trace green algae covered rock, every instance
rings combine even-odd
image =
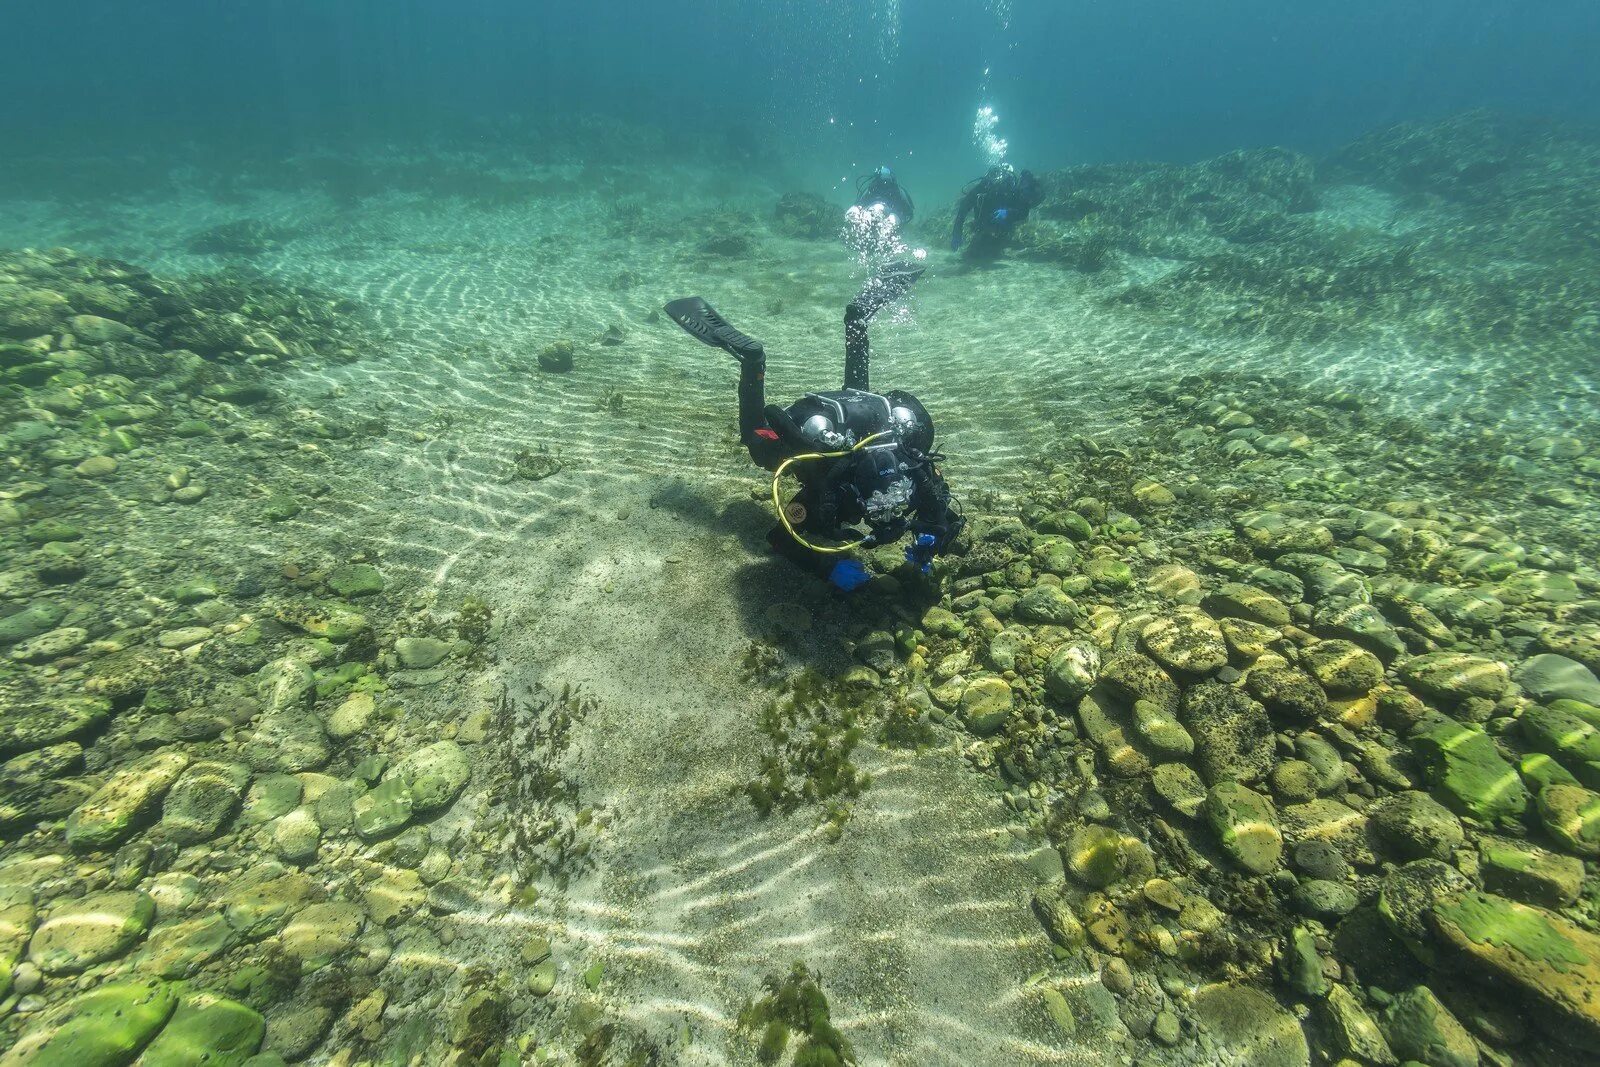
[[[1122,878],[1129,865],[1129,838],[1106,826],[1090,825],[1075,829],[1063,850],[1063,858],[1066,868],[1077,881],[1093,888],[1105,888]]]
[[[385,587],[385,582],[379,570],[370,564],[352,564],[334,568],[327,580],[328,587],[340,597],[349,598],[373,595],[382,592]]]
[[[45,974],[72,974],[80,972],[95,964],[120,957],[147,934],[155,915],[155,903],[151,897],[141,892],[115,891],[95,894],[64,902],[56,907],[34,933],[29,945],[29,957]]]
[[[1241,1067],[1308,1067],[1311,1061],[1309,1046],[1299,1020],[1266,992],[1249,985],[1220,983],[1201,988],[1194,996],[1192,1006],[1195,1017],[1207,1028],[1219,1047],[1228,1049],[1231,1062]]]
[[[1377,910],[1390,931],[1417,959],[1430,966],[1438,963],[1431,930],[1427,918],[1430,908],[1441,899],[1470,889],[1471,885],[1464,875],[1446,863],[1430,859],[1415,861],[1391,870],[1384,880],[1379,895]]]
[[[216,837],[238,810],[243,793],[250,782],[250,772],[244,765],[217,761],[199,761],[187,768],[164,798],[161,825],[167,836],[180,845],[194,845]]]
[[[1469,1032],[1427,986],[1416,986],[1397,995],[1379,1020],[1390,1047],[1402,1058],[1432,1067],[1477,1067],[1479,1057],[1477,1045]]]
[[[1480,729],[1450,720],[1440,719],[1414,733],[1411,738],[1412,751],[1430,785],[1444,804],[1458,814],[1486,822],[1519,817],[1528,807],[1528,792],[1516,770],[1501,757],[1492,739]]]
[[[1336,697],[1358,697],[1367,694],[1383,680],[1383,664],[1373,653],[1352,642],[1338,639],[1330,639],[1319,642],[1303,653],[1302,662],[1326,691]]]
[[[963,690],[959,705],[961,717],[969,731],[980,737],[992,736],[1003,728],[1013,706],[1013,695],[1010,686],[1003,678],[992,676],[973,679]]]
[[[0,646],[10,646],[43,634],[57,627],[66,615],[65,609],[53,601],[37,600],[28,604],[21,609],[0,618]]]
[[[161,981],[110,983],[80,996],[68,1004],[61,1015],[47,1025],[34,1024],[0,1060],[0,1067],[123,1067],[132,1063],[171,1017],[179,1001],[173,986]]]
[[[1254,874],[1267,874],[1277,867],[1283,853],[1283,841],[1275,808],[1267,798],[1235,782],[1223,782],[1212,786],[1202,807],[1202,815],[1215,834],[1224,852],[1241,867]]]
[[[124,841],[146,819],[152,815],[162,799],[189,763],[188,757],[180,752],[156,752],[114,773],[99,790],[69,816],[66,829],[67,843],[77,851],[91,851],[108,849]]]
[[[1518,721],[1522,735],[1530,748],[1561,759],[1579,763],[1600,760],[1600,729],[1586,719],[1561,707],[1535,706],[1527,710]]]
[[[67,697],[47,702],[0,710],[0,757],[41,749],[97,728],[111,716],[112,708],[108,701],[92,697]]]
[[[1541,654],[1531,658],[1518,669],[1515,679],[1529,695],[1538,700],[1571,700],[1593,705],[1600,704],[1600,682],[1589,668],[1574,660],[1556,654]]]
[[[1079,700],[1093,688],[1100,674],[1101,660],[1099,649],[1090,642],[1079,641],[1067,644],[1054,652],[1047,662],[1044,675],[1046,693],[1055,700],[1069,705]]]
[[[398,832],[411,820],[413,806],[412,795],[405,781],[391,778],[353,800],[353,826],[363,841],[375,841]]]
[[[1211,617],[1199,611],[1181,611],[1157,620],[1145,628],[1140,636],[1146,651],[1166,669],[1190,674],[1207,674],[1227,665],[1228,652],[1221,630]]]
[[[259,1012],[235,1001],[204,993],[197,993],[181,1002],[167,1024],[146,1048],[139,1060],[139,1067],[241,1067],[259,1050],[265,1033],[265,1020]]]
[[[1408,791],[1390,795],[1372,806],[1369,812],[1370,825],[1387,846],[1403,860],[1430,858],[1445,859],[1465,841],[1465,834],[1459,819],[1451,812],[1424,793]]]
[[[1551,912],[1486,893],[1467,891],[1441,899],[1429,909],[1429,923],[1441,941],[1452,948],[1468,967],[1516,987],[1535,1002],[1552,1011],[1589,1050],[1600,1048],[1600,936],[1584,931]]]
[[[1226,583],[1202,600],[1202,605],[1209,614],[1216,617],[1236,618],[1273,627],[1286,626],[1290,621],[1289,609],[1270,594],[1250,586],[1238,583]]]
[[[222,914],[212,913],[181,922],[159,925],[152,931],[140,957],[140,966],[168,979],[182,979],[191,977],[202,967],[229,949],[237,939],[234,931]]]
[[[1401,677],[1410,686],[1430,696],[1451,700],[1478,697],[1494,700],[1503,695],[1510,682],[1510,671],[1504,663],[1485,657],[1456,652],[1437,652],[1414,657],[1405,661],[1400,668]]]
[[[1039,520],[1037,526],[1040,533],[1062,535],[1074,541],[1086,541],[1093,535],[1093,528],[1087,519],[1073,511],[1061,510],[1046,514]]]
[[[385,776],[385,784],[392,781],[402,783],[409,792],[411,809],[417,815],[425,817],[436,814],[451,806],[471,778],[471,766],[465,751],[457,742],[447,740],[435,743],[408,755],[396,763]]]
[[[1380,1067],[1394,1067],[1398,1061],[1380,1029],[1355,996],[1347,987],[1335,984],[1322,1005],[1324,1018],[1337,1046],[1355,1060]]]
[[[1567,850],[1581,856],[1600,856],[1600,794],[1576,785],[1551,784],[1544,787],[1538,795],[1537,809],[1540,821],[1547,832]]]
[[[1573,857],[1556,854],[1523,841],[1485,836],[1478,841],[1480,868],[1485,887],[1491,891],[1522,902],[1552,908],[1566,907],[1577,900],[1585,873],[1582,861]]]

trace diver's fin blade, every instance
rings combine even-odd
[[[885,306],[903,297],[927,269],[923,266],[911,264],[903,261],[890,264],[884,267],[864,285],[855,302],[870,316]]]
[[[697,296],[674,300],[665,305],[664,310],[681,328],[705,344],[722,349],[741,361],[764,358],[764,349],[760,342],[735,329],[702,298]]]

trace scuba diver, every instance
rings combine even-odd
[[[756,465],[773,472],[772,495],[779,522],[767,535],[772,550],[848,592],[866,583],[870,577],[863,563],[847,555],[852,549],[893,543],[909,532],[915,536],[904,555],[922,574],[930,572],[932,559],[948,549],[964,528],[964,519],[935,463],[943,457],[933,449],[934,429],[930,415],[913,395],[897,389],[880,394],[869,391],[868,323],[880,309],[906,293],[925,268],[894,263],[868,282],[844,312],[845,370],[842,390],[810,393],[786,407],[764,404],[765,353],[762,344],[733,328],[703,298],[689,297],[666,304],[665,312],[692,336],[733,356],[739,363],[739,436]],[[800,492],[786,504],[780,498],[779,478],[791,469],[800,482]]]
[[[1017,172],[1008,164],[998,164],[964,188],[955,219],[950,250],[958,250],[962,245],[964,224],[970,214],[974,222],[973,247],[998,246],[1027,218],[1031,210],[1043,201],[1043,191],[1038,179],[1028,170]]]
[[[867,212],[881,206],[885,213],[896,217],[901,227],[909,224],[913,218],[914,205],[909,195],[900,185],[888,166],[880,166],[869,174],[863,175],[857,180],[856,187],[858,195],[855,206]]]

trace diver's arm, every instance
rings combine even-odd
[[[959,203],[954,223],[951,242],[952,251],[958,249],[962,242],[962,236],[965,220],[972,210],[976,199],[976,192],[973,191],[964,196]]]
[[[907,525],[918,534],[931,534],[935,539],[933,548],[935,554],[944,553],[964,529],[964,519],[954,506],[949,488],[942,476],[930,461],[924,461],[909,472],[914,484],[912,500],[912,521]]]

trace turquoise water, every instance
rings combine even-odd
[[[1596,219],[1595,16],[1568,4],[1515,13],[1474,5],[1190,11],[1180,5],[882,3],[609,5],[549,12],[423,4],[24,11],[0,79],[0,949],[0,1062],[431,1064],[1585,1063],[1600,1045],[1600,714]],[[924,578],[892,546],[860,554],[874,580],[848,597],[768,551],[771,484],[736,437],[733,362],[681,333],[660,306],[699,293],[767,347],[769,400],[839,384],[842,306],[891,257],[927,266],[915,289],[872,324],[874,387],[911,389],[929,408],[968,529]],[[998,244],[949,250],[959,190],[1000,157],[1041,176],[1044,200]],[[863,225],[846,214],[859,174],[890,163],[917,201],[909,226]]]

